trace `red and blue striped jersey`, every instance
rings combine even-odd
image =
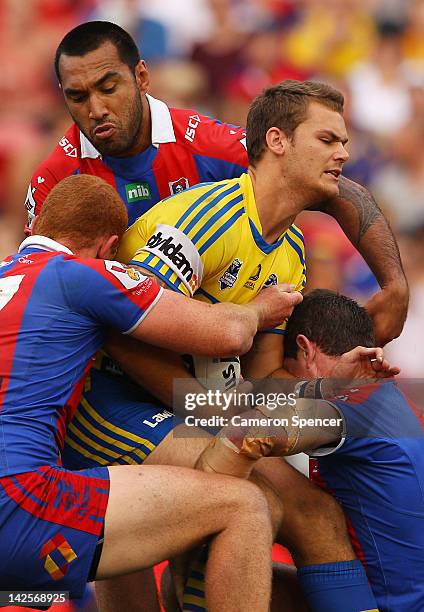
[[[38,213],[47,195],[54,185],[67,176],[78,173],[100,176],[115,188],[127,206],[130,224],[159,201],[194,185],[204,182],[217,181],[239,177],[246,169],[248,164],[244,129],[200,115],[195,110],[170,109],[162,102],[147,95],[151,113],[152,131],[152,145],[140,154],[128,158],[102,157],[75,124],[69,129],[49,156],[36,168],[29,186],[25,205],[28,213],[29,225]]]
[[[57,465],[59,453],[62,448],[66,426],[77,406],[86,373],[91,365],[93,355],[104,344],[104,328],[113,327],[124,333],[129,333],[136,328],[159,297],[162,291],[157,284],[132,269],[128,270],[118,262],[90,259],[79,259],[66,248],[54,241],[34,235],[23,242],[18,253],[0,264],[0,477],[32,470],[43,465]]]
[[[344,441],[333,453],[318,457],[313,463],[312,479],[332,492],[340,501],[347,516],[352,538],[358,557],[363,561],[381,612],[422,612],[424,605],[424,436],[423,419],[415,405],[410,402],[394,381],[390,380],[350,390],[342,399],[333,400],[344,419],[346,434]]]

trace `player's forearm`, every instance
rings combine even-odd
[[[277,410],[270,410],[266,405],[247,412],[232,420],[208,446],[199,457],[195,468],[212,473],[220,473],[248,479],[258,459],[269,456],[286,456],[309,451],[325,446],[337,446],[343,434],[343,420],[337,409],[330,402],[314,399],[298,398],[293,405],[279,406]]]
[[[255,337],[250,351],[241,359],[242,369],[243,376],[250,380],[258,380],[273,376],[275,371],[279,372],[282,368],[284,352],[284,344],[282,335],[273,333],[258,333]]]
[[[186,378],[193,379],[185,367],[180,355],[139,341],[112,331],[104,348],[107,352],[136,383],[145,388],[164,404],[172,407],[173,397],[173,381],[175,377],[181,379]]]
[[[346,235],[368,264],[375,275],[381,287],[386,287],[392,284],[397,284],[401,287],[406,287],[406,282],[396,241],[388,223],[372,195],[366,188],[344,177],[340,177],[340,193],[338,197],[324,203],[320,206],[320,210],[332,216],[336,219]]]

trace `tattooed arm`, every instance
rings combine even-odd
[[[336,218],[348,238],[363,257],[375,275],[381,287],[381,291],[374,295],[365,306],[373,319],[377,341],[380,347],[400,334],[407,314],[409,295],[408,285],[404,274],[397,244],[389,225],[372,195],[366,188],[344,177],[340,177],[340,196],[324,203],[318,209]]]

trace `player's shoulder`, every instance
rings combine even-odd
[[[332,400],[341,408],[351,406],[360,406],[371,401],[375,402],[381,400],[381,398],[387,399],[397,393],[397,389],[396,385],[392,379],[383,379],[372,382],[344,389],[342,393],[341,393]]]
[[[163,220],[169,223],[177,219],[182,215],[187,219],[199,214],[206,208],[210,210],[224,205],[226,196],[236,190],[240,190],[240,182],[238,178],[219,181],[200,183],[194,186],[190,187],[179,193],[166,198],[154,206],[137,220],[140,224],[144,220]]]
[[[79,129],[74,123],[62,137],[47,157],[38,165],[33,173],[28,189],[25,202],[25,206],[28,216],[28,225],[30,226],[36,214],[38,214],[48,194],[55,185],[63,179],[77,172],[81,169],[81,137]]]
[[[88,257],[84,258],[73,255],[64,255],[63,260],[63,264],[70,270],[80,270],[80,274],[92,275],[93,273],[107,280],[120,289],[124,288],[129,289],[135,287],[141,282],[148,280],[141,274],[133,268],[116,260],[112,260]]]
[[[231,154],[237,153],[237,157],[235,161],[243,165],[247,165],[247,157],[245,141],[246,135],[245,128],[235,125],[219,121],[219,120],[202,114],[195,110],[191,109],[183,109],[169,108],[170,112],[175,134],[176,142],[184,145],[188,148],[194,151],[220,157],[227,158],[229,154],[229,148]]]
[[[81,158],[81,149],[80,132],[77,126],[73,123],[53,148],[50,153],[39,165],[35,173],[42,174],[42,170],[48,170],[58,181],[62,178],[68,175],[79,167]]]

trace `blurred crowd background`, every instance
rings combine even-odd
[[[119,23],[134,36],[151,71],[151,93],[174,106],[193,108],[226,121],[243,125],[250,100],[267,86],[286,78],[326,80],[342,90],[347,98],[346,118],[350,135],[350,160],[345,167],[345,175],[369,187],[388,217],[399,242],[411,290],[410,312],[403,336],[388,347],[389,357],[401,366],[406,377],[424,376],[424,328],[419,317],[424,311],[424,0],[0,0],[0,52],[2,57],[0,80],[0,258],[14,250],[22,237],[25,193],[32,171],[58,141],[70,122],[53,72],[53,54],[66,31],[85,20],[104,19]],[[370,271],[331,219],[317,213],[306,213],[299,222],[306,236],[308,255],[308,289],[322,285],[345,292],[363,303],[377,287]]]

